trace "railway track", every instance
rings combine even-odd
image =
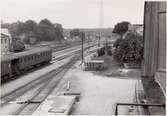
[[[40,104],[49,94],[57,85],[61,79],[61,78],[68,70],[77,60],[78,57],[73,57],[75,58],[71,58],[71,60],[67,63],[56,69],[46,74],[41,77],[36,79],[37,80],[33,80],[25,85],[1,97],[1,100],[5,102],[3,102],[1,103],[1,107],[5,107],[4,106],[9,104],[17,98],[22,95],[27,93],[28,91],[33,89],[35,87],[40,86],[42,87],[39,87],[38,91],[35,92],[33,96],[25,101],[16,102],[16,104],[23,104],[17,111],[12,114],[14,114],[16,115],[23,111],[24,113],[24,108],[29,107],[29,105],[32,105],[32,101],[38,101],[38,104]],[[36,103],[35,106],[38,106]],[[43,84],[42,86],[40,85]],[[35,109],[34,107],[33,109]]]
[[[51,79],[51,77],[55,75],[56,72],[57,74],[57,71],[62,69],[63,66],[62,66],[57,69],[51,71],[31,81],[26,84],[25,85],[18,88],[14,90],[9,93],[2,96],[1,97],[1,101],[4,101],[1,103],[1,107],[2,107],[11,101],[25,93],[29,90],[30,90],[35,87],[39,85],[44,82],[49,81],[47,80]],[[47,75],[49,74],[50,76]]]
[[[31,72],[39,69],[45,66],[49,65],[50,64],[46,64],[44,65],[43,65],[37,68],[31,67],[25,72],[23,73],[18,74],[20,75],[15,75],[14,77],[14,75],[9,79],[11,80],[5,80],[1,81],[1,83],[2,85],[8,82],[16,79],[16,78],[20,78],[19,77]],[[50,62],[58,61],[62,60],[66,58],[76,54],[82,51],[80,50],[76,51],[75,51],[69,54],[63,55],[59,57],[52,59],[52,61]],[[96,45],[92,45],[91,47],[90,45],[90,48],[95,46]],[[89,47],[85,47],[84,50],[85,50]],[[54,51],[53,50],[53,52],[54,52]]]
[[[49,72],[36,79],[35,79],[24,85],[3,96],[1,96],[1,101],[4,101],[1,103],[1,107],[7,106],[9,104],[13,101],[17,99],[19,97],[25,94],[33,89],[33,88],[38,87],[37,91],[36,91],[32,93],[33,95],[28,99],[25,100],[27,101],[19,101],[14,103],[19,104],[21,104],[21,107],[17,109],[17,111],[12,113],[13,115],[24,114],[31,114],[41,103],[52,91],[57,85],[63,76],[68,70],[77,60],[80,57],[78,56],[76,57],[74,56],[69,62],[61,66],[60,67]],[[77,51],[72,54],[66,55],[59,58],[55,60],[61,60],[73,55],[76,55],[79,53],[80,53],[81,50]],[[93,49],[92,53],[94,51]],[[87,49],[86,47],[85,49]],[[54,78],[55,77],[57,78]]]
[[[11,115],[28,115],[33,113],[37,108],[45,99],[54,89],[58,84],[64,75],[75,62],[77,61],[78,57],[73,57],[68,63],[64,65],[60,68],[57,70],[56,71],[54,75],[47,74],[51,77],[51,79],[45,83],[45,85],[41,87],[39,91],[30,98],[28,102],[24,103],[22,107],[21,107],[14,113]],[[57,78],[54,78],[55,77]]]
[[[72,52],[71,54],[64,55],[57,58],[52,59],[52,61],[59,61],[65,58],[69,57],[73,55],[75,55],[81,52],[81,48],[80,50]],[[96,46],[96,44],[94,45],[92,45],[88,47],[88,45],[85,49],[84,47],[84,51],[88,49],[89,48],[90,49],[92,47]],[[89,52],[94,52],[95,50],[91,51]]]

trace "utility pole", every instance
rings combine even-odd
[[[90,40],[90,34],[89,32],[87,38],[88,36],[88,50],[90,50],[90,42],[89,44]]]
[[[82,60],[82,64],[84,61],[84,55],[83,44],[84,36],[84,32],[81,32],[81,38],[82,44],[81,48],[82,50],[81,54]]]
[[[101,36],[99,31],[98,42],[98,47],[100,47],[100,42]]]
[[[104,19],[103,14],[104,16],[103,11],[103,0],[100,0],[100,18],[99,16],[100,19],[100,23],[99,21],[100,25],[99,24],[100,28],[101,30],[104,26],[104,21],[103,17]],[[98,45],[100,48],[100,42],[102,33],[101,35],[101,33],[103,32],[99,32],[99,36]]]

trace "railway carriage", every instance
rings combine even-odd
[[[10,55],[6,55],[2,57],[1,58],[1,77],[4,77],[0,79],[4,80],[2,79],[7,78],[11,77],[13,72],[12,71],[12,62],[11,64],[12,60],[13,60],[17,57],[14,57],[11,53]]]
[[[1,57],[1,80],[3,81],[5,79],[11,79],[9,78],[13,75],[16,75],[23,71],[28,69],[29,68],[40,64],[49,63],[50,59],[51,61],[52,55],[52,50],[50,48],[46,47],[42,48],[38,48],[32,49],[17,53],[9,54],[11,55],[6,55]]]
[[[21,70],[29,68],[29,67],[44,63],[48,63],[51,59],[52,57],[52,53],[50,48],[40,48],[36,49],[33,49],[28,51],[20,52],[22,53],[18,53],[14,54],[19,58],[15,59],[16,64],[18,64],[18,69]]]

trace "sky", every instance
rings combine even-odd
[[[102,0],[3,0],[0,4],[0,9],[1,21],[4,23],[8,23],[19,21],[25,21],[29,19],[35,20],[37,23],[42,19],[46,18],[50,20],[51,22],[56,23],[60,23],[62,24],[64,28],[96,28],[100,27],[100,1]],[[144,1],[142,0],[103,0],[103,27],[114,27],[115,24],[121,21],[128,21],[132,23],[133,24],[141,24],[143,23]]]

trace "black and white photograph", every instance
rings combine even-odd
[[[0,72],[1,76],[0,83],[0,115],[29,115],[36,116],[41,115],[45,116],[52,115],[111,115],[115,116],[124,115],[157,115],[166,116],[166,32],[166,11],[167,1],[126,0],[0,0],[0,30],[1,34],[0,55],[0,61],[1,67]]]

